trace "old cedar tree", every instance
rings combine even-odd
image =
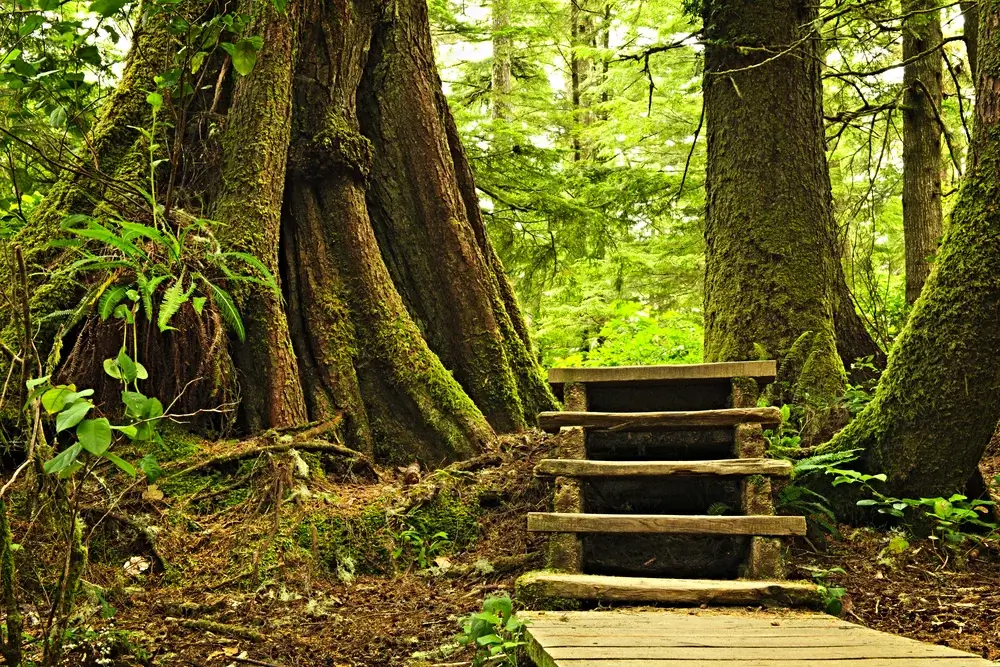
[[[353,446],[397,460],[417,455],[433,463],[473,453],[497,431],[518,430],[554,401],[532,355],[526,327],[501,265],[487,238],[470,169],[435,69],[426,4],[423,0],[292,0],[284,13],[262,0],[248,5],[252,33],[264,38],[257,66],[244,78],[231,72],[221,51],[206,66],[221,85],[198,90],[168,137],[176,159],[159,167],[157,182],[172,221],[204,216],[220,222],[216,234],[230,247],[254,254],[282,281],[283,299],[264,288],[243,289],[238,295],[247,330],[246,343],[215,344],[212,331],[187,330],[157,334],[146,323],[143,346],[153,379],[177,394],[191,379],[208,389],[186,391],[185,409],[209,408],[239,387],[241,424],[247,430],[294,425],[344,414],[343,430]],[[93,318],[64,331],[41,316],[73,306],[81,295],[70,278],[46,275],[65,258],[49,246],[65,213],[109,214],[142,220],[142,211],[114,182],[142,182],[148,169],[146,142],[135,128],[149,126],[150,110],[145,97],[156,75],[170,68],[175,51],[165,15],[152,12],[138,28],[120,85],[109,101],[91,144],[100,167],[67,174],[14,242],[24,247],[34,276],[32,307],[41,331],[38,343],[44,352],[59,338],[71,347],[60,378],[87,386],[102,382],[98,363],[121,336]],[[211,16],[218,4],[189,0],[179,5],[189,18]],[[217,145],[211,144],[209,126],[223,128]],[[231,383],[228,393],[213,385]]]

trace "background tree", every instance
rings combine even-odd
[[[908,17],[903,21],[904,92],[902,101],[904,178],[902,197],[904,234],[906,253],[906,299],[909,304],[915,302],[930,271],[942,229],[941,184],[941,115],[943,61],[937,47],[943,40],[938,3],[916,0],[903,3],[902,11]]]
[[[1000,343],[1000,328],[994,314],[1000,305],[1000,252],[995,241],[1000,227],[1000,218],[993,203],[998,198],[1000,155],[1000,4],[989,1],[980,5],[980,19],[977,97],[971,167],[965,179],[933,271],[895,346],[871,404],[829,444],[834,449],[863,448],[865,469],[887,473],[887,492],[902,497],[937,497],[960,491],[974,472],[1000,417],[997,387],[1000,368],[993,352]]]
[[[824,143],[819,41],[812,28],[819,16],[814,5],[797,1],[733,2],[723,0],[704,3],[705,75],[705,120],[708,138],[706,219],[705,360],[720,361],[769,357],[785,358],[782,374],[790,386],[789,399],[829,407],[844,390],[844,366],[837,352],[834,312],[839,261]],[[781,107],[782,115],[770,111]]]

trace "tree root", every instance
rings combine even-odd
[[[169,471],[165,477],[170,478],[194,473],[211,468],[266,454],[283,453],[293,449],[331,453],[355,460],[356,465],[374,475],[378,479],[382,479],[372,461],[364,454],[341,444],[316,439],[334,430],[343,419],[343,414],[338,414],[335,418],[292,435],[281,436],[282,442],[273,443],[275,432],[271,432],[251,443],[263,440],[270,444],[257,445],[238,452],[230,452],[213,457],[182,469]]]

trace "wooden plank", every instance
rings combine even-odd
[[[554,368],[549,370],[548,379],[551,384],[561,384],[573,382],[584,383],[677,383],[720,380],[726,380],[737,377],[750,377],[770,383],[776,377],[776,361],[751,361],[749,362],[729,362],[698,364],[576,368]]]
[[[571,660],[564,659],[546,662],[532,653],[529,648],[529,654],[539,667],[996,667],[996,663],[973,657],[957,658],[916,658],[836,659],[824,660],[821,654],[807,660],[774,658],[761,660],[735,660],[731,659],[713,660],[698,659],[694,660],[619,659],[611,660],[593,659]]]
[[[835,618],[816,613],[745,612],[741,610],[707,609],[694,611],[621,609],[616,611],[586,612],[521,612],[517,615],[527,622],[527,651],[539,667],[764,667],[982,667],[995,664],[976,656],[946,647],[928,644],[876,631]]]
[[[527,599],[572,599],[693,605],[709,604],[750,605],[773,602],[795,606],[816,606],[820,601],[817,586],[802,582],[666,579],[541,572],[522,575],[517,584],[519,595]]]
[[[665,412],[641,412],[627,413],[555,411],[543,412],[538,415],[539,429],[550,432],[558,432],[559,428],[575,426],[620,431],[643,431],[663,429],[697,428],[706,427],[734,427],[740,424],[757,423],[767,426],[778,426],[781,422],[781,414],[779,409],[775,407],[763,408],[736,408],[709,410]]]
[[[738,613],[736,609],[700,609],[696,610],[678,609],[620,608],[612,611],[535,611],[527,610],[518,612],[518,616],[534,623],[561,628],[570,627],[606,627],[617,624],[635,627],[638,622],[644,627],[672,628],[680,624],[688,623],[703,627],[707,624],[734,625],[751,625],[755,627],[813,627],[851,629],[868,629],[859,625],[824,613],[799,610],[775,610]]]
[[[906,644],[830,647],[819,648],[801,644],[795,647],[769,648],[734,647],[645,647],[641,646],[617,647],[545,647],[546,652],[558,662],[565,660],[599,659],[620,661],[625,660],[720,660],[738,661],[767,660],[777,657],[783,660],[797,660],[802,661],[843,659],[860,660],[904,658],[964,659],[971,656],[947,648],[915,642]]]
[[[703,630],[693,629],[681,635],[659,636],[627,631],[615,631],[613,635],[600,635],[592,632],[586,635],[570,634],[554,634],[555,629],[529,627],[530,633],[547,647],[660,647],[724,647],[777,648],[807,645],[815,647],[850,647],[871,643],[870,633],[852,630],[829,631],[787,628],[781,628],[772,630],[756,629],[750,634],[739,634],[729,630],[718,629],[715,634],[703,634]]]
[[[791,476],[792,466],[789,461],[758,458],[753,459],[731,459],[696,461],[604,461],[569,459],[545,459],[539,462],[534,471],[537,476],[595,477],[631,477],[687,475],[738,476],[756,475]]]
[[[656,533],[679,534],[773,536],[800,536],[806,534],[806,522],[803,516],[725,516],[691,515],[571,514],[533,512],[528,514],[528,531],[533,532],[591,533]]]

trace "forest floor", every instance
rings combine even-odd
[[[516,576],[541,564],[544,539],[525,532],[525,512],[544,508],[549,489],[531,475],[534,463],[551,452],[552,439],[536,434],[509,437],[475,461],[430,474],[395,468],[363,469],[328,454],[302,452],[311,472],[308,479],[294,473],[295,461],[282,454],[259,457],[193,479],[165,478],[157,487],[131,490],[119,501],[132,526],[105,518],[91,545],[91,564],[86,576],[89,603],[83,604],[67,658],[71,665],[167,665],[295,667],[305,666],[358,667],[472,664],[470,652],[454,643],[461,618],[480,609],[485,596],[513,592]],[[842,526],[844,541],[832,541],[818,550],[801,543],[793,552],[797,578],[809,578],[815,569],[845,571],[829,577],[829,584],[845,587],[843,617],[871,627],[1000,659],[1000,547],[995,543],[946,557],[928,541],[914,541],[898,553],[890,553],[891,534]],[[40,608],[27,607],[28,631],[39,625]],[[984,472],[1000,472],[1000,455],[986,459]],[[136,536],[137,524],[149,538]]]

